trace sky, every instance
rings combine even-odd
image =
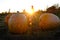
[[[7,11],[10,9],[11,9],[11,12],[18,11],[16,10],[21,11],[24,9],[27,9],[25,10],[30,11],[32,5],[33,5],[36,12],[38,9],[43,10],[47,9],[46,8],[58,3],[59,4],[60,4],[60,0],[0,0],[0,12]]]

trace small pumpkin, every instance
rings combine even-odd
[[[8,21],[10,17],[12,14],[11,13],[9,14],[5,17],[5,24],[8,25]]]

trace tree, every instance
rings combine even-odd
[[[60,7],[53,13],[56,15],[60,18]]]
[[[57,10],[55,6],[54,5],[52,6],[48,8],[47,9],[48,14],[49,13],[53,13]]]

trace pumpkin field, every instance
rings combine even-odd
[[[21,0],[20,1],[18,0],[19,1],[15,0],[12,2],[13,1],[11,0],[11,2],[9,1],[10,2],[7,1],[5,6],[4,2],[6,1],[2,1],[0,4],[3,4],[1,5],[0,6],[0,40],[60,40],[60,8],[59,4],[56,4],[49,7],[48,6],[45,8],[44,9],[43,11],[42,8],[45,7],[45,4],[47,1],[45,2],[46,1],[42,2],[42,4],[41,4],[40,3],[39,1],[37,2],[37,0],[36,0],[37,4],[36,2],[35,4],[35,0],[34,1],[34,3],[32,1],[31,5],[32,5],[31,8],[28,6],[30,5],[29,2],[26,2],[23,0],[21,3]],[[25,3],[29,4],[26,6],[26,4]],[[41,5],[41,10],[40,8],[40,4]],[[32,4],[32,2],[34,4],[33,6]],[[50,2],[46,3],[48,4]],[[25,6],[27,7],[25,9]],[[15,7],[14,5],[15,3]],[[24,6],[22,6],[23,4]],[[13,5],[13,9],[12,7]],[[23,8],[20,8],[21,7]],[[7,9],[8,8],[10,9]],[[7,10],[4,10],[5,9]]]
[[[59,33],[60,33],[60,27],[59,26],[56,26],[56,24],[54,25],[54,23],[53,24],[51,23],[53,26],[52,26],[53,28],[50,28],[50,29],[45,29],[45,26],[49,27],[50,26],[51,27],[51,25],[48,24],[46,25],[44,24],[44,25],[41,25],[45,19],[44,20],[43,19],[41,20],[42,23],[39,23],[37,20],[34,21],[34,17],[32,17],[33,18],[33,21],[32,21],[33,22],[32,25],[29,25],[29,21],[27,21],[28,19],[27,17],[26,18],[24,16],[22,16],[22,14],[19,14],[19,15],[17,14],[14,16],[14,14],[12,14],[11,18],[10,18],[10,20],[13,20],[12,22],[10,21],[8,23],[5,22],[5,18],[7,15],[10,15],[6,13],[6,14],[0,14],[0,40],[38,40],[38,39],[41,39],[41,40],[54,40],[54,39],[57,39],[57,38],[60,39],[60,34]],[[21,15],[22,19],[19,19]],[[55,22],[58,22],[60,20],[57,18],[58,21]],[[53,20],[54,17],[51,16]],[[16,30],[14,29],[15,27],[16,26]],[[42,28],[40,28],[40,24]],[[24,20],[26,23],[24,23]],[[56,26],[55,28],[53,26]],[[14,21],[13,19],[15,19]],[[38,22],[36,23],[36,21]],[[12,25],[11,23],[13,23]],[[15,25],[14,23],[16,23]],[[49,25],[49,26],[47,26],[47,25]],[[48,20],[49,21],[50,19]],[[11,19],[11,18],[13,18]],[[18,20],[16,21],[16,20]],[[18,23],[18,22],[20,22]],[[22,23],[20,24],[20,23]],[[60,24],[58,23],[58,24]],[[16,25],[16,24],[18,24]],[[11,28],[9,29],[9,28]],[[23,28],[21,29],[21,28]],[[19,31],[19,30],[21,30]],[[18,16],[17,15],[18,15]],[[9,18],[8,18],[9,19]],[[17,18],[17,19],[16,19]],[[41,19],[41,18],[40,18]],[[26,20],[27,19],[27,20]],[[56,20],[56,19],[55,19]],[[16,22],[17,22],[17,23]],[[48,22],[47,23],[48,23]],[[22,24],[23,24],[23,25]],[[19,26],[18,26],[19,25]],[[22,25],[22,26],[21,26]],[[39,25],[39,26],[38,25]],[[45,26],[44,25],[45,25]],[[43,27],[44,27],[44,28]],[[27,30],[27,31],[26,31]]]

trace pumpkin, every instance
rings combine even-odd
[[[15,33],[25,33],[28,29],[28,24],[27,17],[23,14],[13,14],[10,18],[8,22],[8,27],[10,32]]]
[[[59,25],[60,19],[58,18],[59,17],[51,13],[45,13],[43,14],[39,17],[39,28],[42,29],[50,29],[55,28]]]
[[[8,21],[10,17],[12,14],[11,13],[9,14],[5,17],[5,24],[8,25]]]

